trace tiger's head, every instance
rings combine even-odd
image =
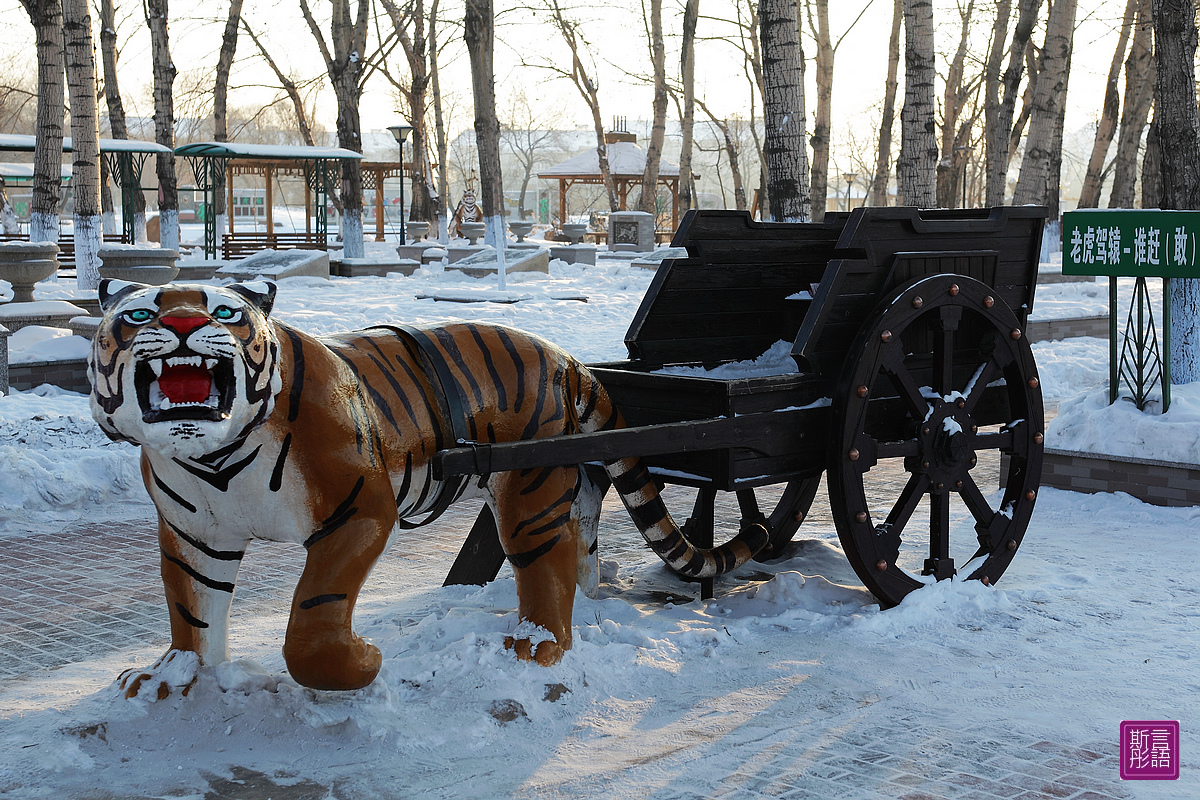
[[[275,296],[276,285],[264,281],[220,287],[182,284],[159,287],[103,279],[98,290],[103,314],[89,355],[88,374],[92,387],[90,402],[93,415],[108,437],[143,445],[175,457],[196,458],[245,437],[270,415],[282,386],[277,335],[269,316]]]

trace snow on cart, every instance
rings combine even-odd
[[[1036,500],[1042,464],[1044,417],[1037,370],[1024,328],[1033,303],[1046,209],[1037,206],[943,211],[867,207],[826,216],[822,223],[757,223],[745,212],[691,211],[671,242],[689,256],[663,261],[625,337],[630,360],[590,366],[625,416],[626,429],[499,444],[468,443],[440,452],[434,466],[445,477],[644,456],[658,481],[698,488],[687,534],[697,546],[712,546],[716,494],[735,493],[743,525],[763,524],[771,534],[758,560],[780,555],[806,517],[824,473],[837,532],[852,568],[883,605],[890,607],[924,584],[959,574],[991,584],[1001,577],[1021,543]],[[481,583],[494,578],[504,558],[485,507],[446,582]],[[722,377],[710,368],[760,357],[783,339],[797,370],[779,375]],[[772,486],[773,509],[762,510],[755,495]],[[701,583],[702,597],[712,597],[712,580]]]

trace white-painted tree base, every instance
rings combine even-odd
[[[177,209],[160,209],[159,215],[160,227],[160,245],[164,248],[178,250],[180,241],[179,216]]]
[[[362,213],[361,209],[355,210],[346,209],[341,221],[343,244],[343,258],[364,258],[364,253]]]
[[[31,214],[30,223],[30,242],[52,242],[57,243],[59,238],[59,218],[57,214],[47,214],[43,212],[36,212]]]
[[[78,289],[86,291],[98,289],[100,278],[100,260],[98,252],[101,245],[104,226],[103,217],[98,215],[84,217],[76,215],[73,219],[76,272]]]

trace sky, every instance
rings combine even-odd
[[[850,139],[873,140],[883,92],[892,9],[887,0],[848,0],[830,4],[831,33],[839,45],[835,62],[833,123],[835,151]],[[497,92],[501,106],[512,93],[523,91],[540,116],[566,127],[591,125],[587,110],[569,81],[552,79],[545,71],[520,65],[549,57],[562,63],[565,52],[532,10],[499,1],[496,55]],[[601,7],[583,7],[578,17],[597,57],[604,124],[621,115],[631,120],[650,117],[651,92],[635,75],[650,72],[639,4],[626,0]],[[1070,81],[1067,130],[1081,127],[1096,118],[1124,4],[1116,0],[1080,0],[1078,9],[1075,54]],[[733,0],[708,0],[701,4],[697,66],[697,93],[718,115],[749,115],[748,86],[737,51],[715,39],[733,30],[719,19],[733,17]],[[172,51],[182,86],[190,73],[208,71],[215,64],[226,4],[217,0],[201,0],[193,5],[172,8]],[[286,17],[278,5],[250,2],[243,9],[244,16],[267,43],[275,58],[298,78],[320,72],[320,57],[299,13]],[[118,5],[123,95],[132,113],[151,114],[149,40],[139,3]],[[32,71],[32,28],[17,0],[0,0],[0,68]],[[457,30],[447,28],[441,37],[452,39],[441,82],[451,109],[451,135],[470,126],[470,79]],[[241,37],[230,105],[264,105],[278,92],[260,87],[275,81],[246,38]],[[400,120],[396,104],[385,80],[378,78],[369,87],[361,107],[363,129],[381,131]],[[960,32],[955,1],[936,0],[936,46],[940,54],[954,49]],[[665,4],[669,72],[678,63],[679,2]],[[331,91],[327,91],[318,115],[326,130],[332,130],[335,113]],[[976,50],[983,51],[990,33],[987,19],[972,32]],[[809,120],[815,104],[814,69],[807,70]],[[976,17],[982,17],[990,3],[977,2]],[[811,59],[813,50],[809,36],[805,54]]]

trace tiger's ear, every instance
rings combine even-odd
[[[102,311],[107,311],[111,306],[130,293],[140,289],[149,288],[145,285],[113,279],[102,279],[99,284],[98,294]]]
[[[230,285],[228,288],[241,296],[259,308],[265,316],[270,316],[277,290],[277,285],[273,282],[261,280]]]

